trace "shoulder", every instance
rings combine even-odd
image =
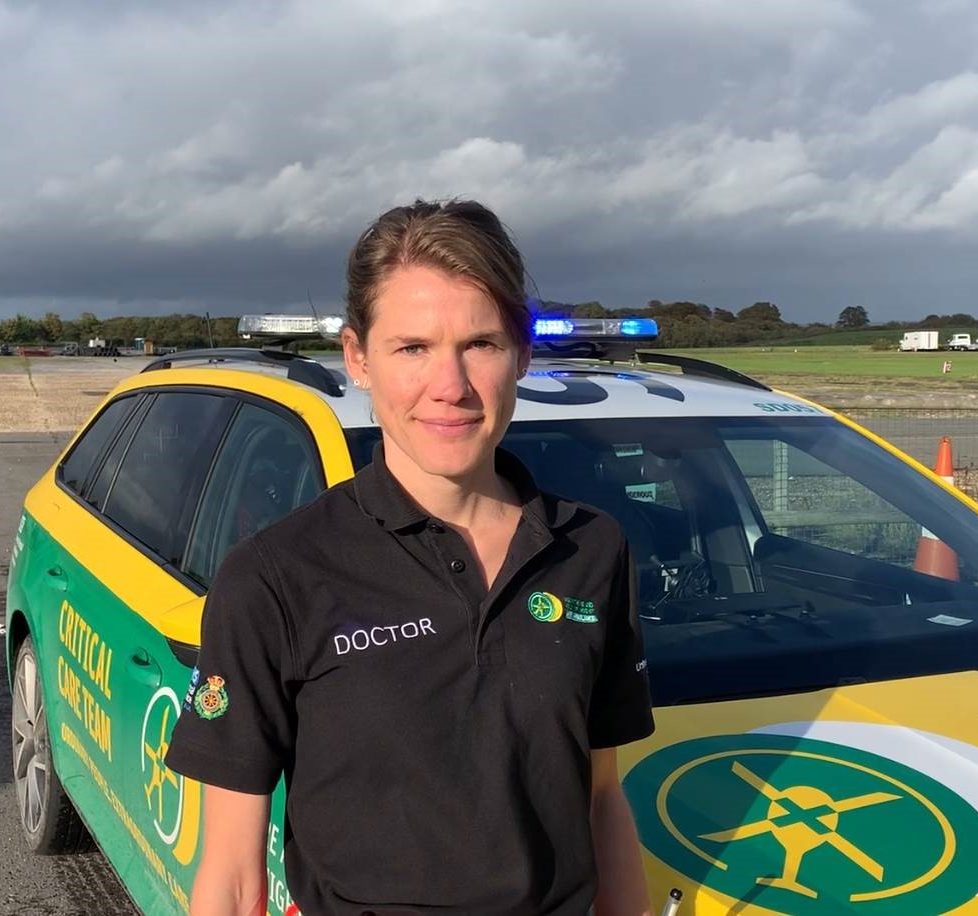
[[[287,553],[314,538],[326,535],[363,518],[355,497],[352,480],[345,480],[324,491],[310,503],[292,512],[280,520],[252,536],[249,540],[253,541],[258,550],[264,553]]]
[[[223,577],[231,576],[252,579],[256,577],[274,579],[279,567],[291,565],[296,558],[304,556],[311,545],[328,543],[336,538],[339,532],[347,531],[365,519],[355,500],[352,483],[348,480],[337,484],[323,492],[308,504],[292,512],[280,520],[242,540],[231,549],[221,565]]]
[[[622,550],[626,544],[623,528],[617,519],[606,511],[590,504],[565,498],[556,494],[541,491],[541,496],[547,516],[553,521],[554,534],[568,537],[584,546],[610,548],[616,553]]]

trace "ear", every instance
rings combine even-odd
[[[517,378],[523,378],[527,373],[532,354],[532,347],[528,345],[520,347],[517,363]]]
[[[355,382],[360,382],[359,387],[368,388],[368,378],[366,364],[366,354],[355,331],[349,327],[344,327],[341,333],[341,341],[343,349],[345,367],[350,378]]]

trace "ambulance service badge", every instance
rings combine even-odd
[[[194,698],[194,707],[199,716],[204,719],[213,719],[224,715],[229,705],[229,698],[224,686],[225,682],[221,676],[212,675],[207,678],[207,684],[199,689]]]

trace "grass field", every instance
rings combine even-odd
[[[903,353],[890,351],[874,351],[868,346],[808,346],[804,347],[758,347],[670,350],[670,352],[715,362],[750,375],[767,376],[819,376],[832,379],[883,378],[889,379],[924,380],[951,385],[964,381],[978,381],[978,352]],[[942,374],[942,366],[946,359],[953,366],[949,374]]]
[[[866,328],[853,330],[827,329],[821,333],[802,335],[795,338],[786,338],[770,342],[774,346],[806,347],[815,346],[849,346],[870,345],[878,341],[886,341],[896,349],[905,332],[905,329]],[[972,326],[962,326],[933,329],[938,331],[940,341],[942,345],[955,333],[969,333],[974,337],[977,329]],[[758,340],[758,346],[770,345]]]

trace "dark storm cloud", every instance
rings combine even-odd
[[[33,4],[0,1],[0,78],[8,89],[0,98],[0,315],[52,307],[66,315],[93,307],[98,312],[301,307],[308,287],[319,303],[340,303],[345,250],[362,226],[382,208],[420,196],[477,196],[497,208],[524,245],[541,295],[637,306],[650,298],[688,298],[731,309],[769,298],[798,320],[831,319],[856,300],[878,319],[969,308],[975,273],[970,253],[978,228],[978,10],[957,0],[922,3],[843,0],[677,0],[544,3],[369,0],[357,3]]]

